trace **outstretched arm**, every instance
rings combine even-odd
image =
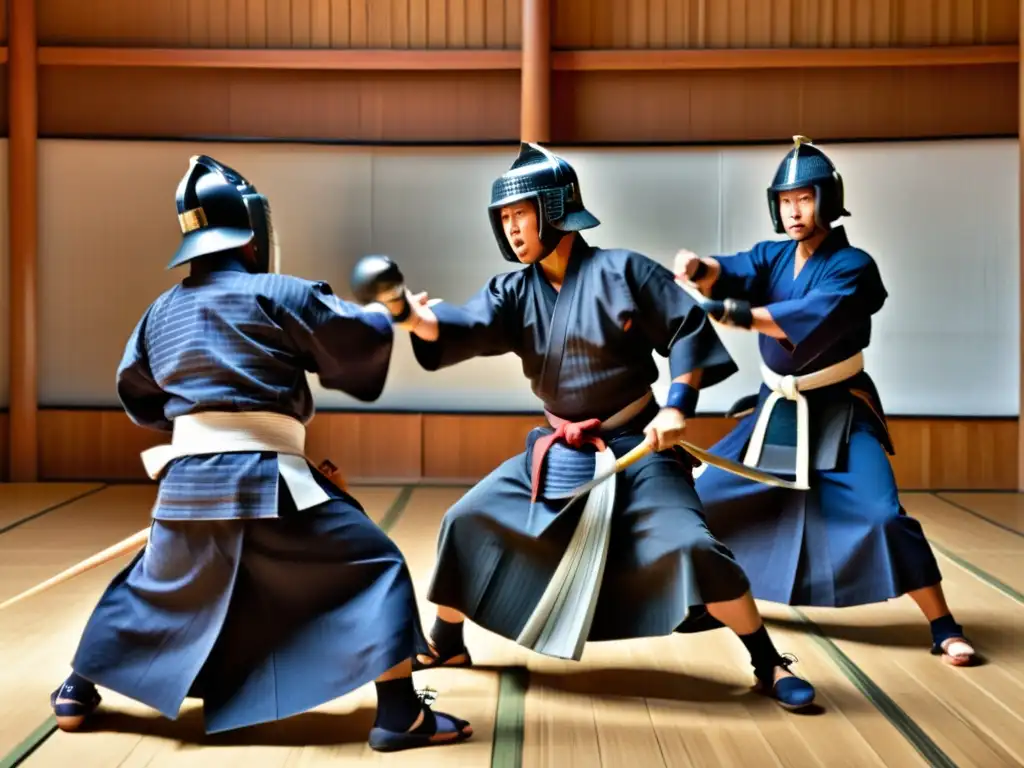
[[[825,351],[851,325],[865,321],[882,307],[887,297],[877,266],[866,254],[852,255],[847,254],[841,257],[834,256],[836,263],[822,281],[803,296],[757,307],[743,306],[745,302],[733,302],[734,311],[725,313],[724,322],[753,330],[776,339],[795,350],[799,349],[810,357],[815,357]]]
[[[701,294],[708,298],[717,299],[728,297],[759,303],[764,294],[773,255],[770,250],[771,243],[759,243],[753,249],[728,256],[701,257],[689,250],[680,250],[675,257],[673,271],[677,279],[687,279],[693,282]]]
[[[376,400],[382,392],[387,378],[394,338],[391,317],[384,305],[372,304],[365,307],[340,299],[325,282],[313,283],[299,302],[300,308],[297,313],[284,311],[283,323],[306,359],[309,370],[316,374],[324,387],[344,392],[357,399],[368,402]]]
[[[410,318],[402,325],[411,332],[413,349],[416,359],[425,370],[434,371],[477,357],[497,356],[514,351],[518,323],[516,319],[516,300],[511,283],[517,274],[511,273],[493,278],[463,306],[456,306],[443,301],[435,303],[427,301],[425,293],[411,297],[412,312]]]

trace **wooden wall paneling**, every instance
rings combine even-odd
[[[901,488],[908,490],[939,488],[969,488],[1011,490],[1017,489],[1018,450],[1016,438],[1017,420],[994,419],[990,420],[923,419],[893,419],[891,431],[896,450],[892,463]]]
[[[311,0],[310,17],[311,32],[310,43],[310,48],[330,48],[332,39],[331,0]]]
[[[488,414],[416,414],[320,412],[311,423],[307,439],[307,455],[316,462],[329,457],[348,482],[474,482],[523,449],[530,429],[545,424],[542,415]],[[1016,419],[943,419],[893,417],[890,424],[897,451],[891,462],[901,490],[1013,490],[1017,488]],[[138,453],[167,439],[163,434],[137,427],[119,410],[45,409],[39,412],[40,478],[47,481],[78,480],[117,480],[146,481]],[[721,417],[699,417],[689,422],[688,438],[696,444],[709,448],[735,426],[735,421]],[[0,457],[5,447],[0,439]]]
[[[533,428],[547,424],[542,415],[515,415],[423,414],[423,478],[433,480],[472,481],[483,477],[507,459],[524,450],[527,435]]]
[[[135,426],[123,412],[113,409],[42,409],[39,414],[41,448],[40,477],[44,481],[75,480],[85,479],[148,481],[141,463],[140,453],[148,448],[167,442],[169,435]],[[421,415],[416,414],[323,413],[314,418],[307,435],[307,455],[317,463],[328,458],[337,466],[346,481],[414,482],[421,477],[422,447]]]
[[[312,0],[293,0],[290,4],[291,17],[290,21],[291,33],[290,47],[301,48],[312,48]]]
[[[518,48],[521,37],[521,0],[144,0],[38,0],[41,44],[47,45],[184,47],[317,48]]]
[[[0,44],[6,45],[8,41],[8,26],[9,0],[0,0]]]
[[[252,48],[263,48],[268,46],[267,11],[267,0],[246,0],[245,37],[245,47]]]
[[[238,70],[206,70],[201,77],[184,68],[46,67],[40,70],[40,132],[46,137],[244,137],[378,141],[516,141],[519,130],[519,78],[517,72],[381,72]]]
[[[307,436],[307,456],[316,463],[328,459],[339,468],[341,476],[348,482],[386,482],[390,483],[415,482],[421,478],[423,461],[422,416],[418,414],[362,413],[328,413],[317,414],[310,424]]]
[[[226,50],[68,48],[41,48],[41,132],[47,137],[237,137],[379,141],[515,141],[520,135],[520,54],[512,51],[348,51],[343,54],[309,50],[251,52]],[[552,53],[554,106],[550,139],[559,143],[607,143],[784,140],[797,130],[823,140],[1003,136],[1017,133],[1018,47],[972,47],[807,52],[811,66],[799,67],[804,55],[791,51],[589,51]],[[212,108],[201,112],[190,109],[198,92]],[[204,68],[202,75],[183,70]],[[280,108],[266,110],[268,100]]]
[[[93,478],[100,480],[148,480],[139,457],[142,451],[167,441],[166,436],[156,431],[137,427],[122,411],[81,409],[69,410],[41,409],[38,415],[40,442],[39,480],[45,481],[81,480]]]
[[[40,44],[124,45],[177,47],[190,45],[192,31],[203,27],[191,23],[194,5],[193,0],[103,0],[37,0],[37,8]]]
[[[248,22],[248,15],[247,0],[228,0],[227,16],[226,42],[224,47],[231,48],[246,48],[250,46]],[[253,47],[262,47],[265,43],[265,38],[261,41],[253,40]]]
[[[559,49],[650,48],[768,48],[916,46],[1015,43],[1018,38],[1018,0],[559,0],[556,5],[554,46]]]
[[[552,142],[683,142],[786,140],[798,131],[822,141],[850,138],[883,139],[1017,134],[1018,117],[1017,100],[1018,64],[983,66],[919,68],[889,68],[734,71],[649,72],[642,79],[629,72],[554,72],[553,82]]]

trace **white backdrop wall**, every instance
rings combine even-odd
[[[515,267],[500,258],[485,213],[491,181],[509,166],[516,149],[400,149],[268,144],[211,144],[45,140],[40,149],[40,401],[43,406],[117,406],[113,377],[126,339],[146,305],[184,274],[163,269],[179,241],[173,194],[192,154],[205,152],[239,169],[270,197],[282,246],[283,270],[306,278],[326,279],[344,296],[351,266],[364,253],[387,253],[399,262],[411,287],[457,303],[466,300],[494,273]],[[1018,414],[1019,326],[1018,153],[1016,140],[825,145],[847,182],[848,235],[876,258],[891,297],[876,320],[867,362],[890,414],[1002,416]],[[773,237],[764,191],[788,146],[764,148],[563,150],[580,174],[584,202],[604,223],[585,235],[592,244],[636,249],[668,265],[679,246],[704,254],[731,253]],[[432,411],[536,411],[540,409],[513,356],[473,361],[439,373],[426,373],[414,361],[407,335],[400,334],[384,397],[370,405],[315,386],[319,408]],[[701,412],[720,412],[758,386],[756,343],[748,333],[724,332],[742,372],[702,395]],[[667,364],[658,357],[663,372],[655,391],[662,397],[668,386]],[[0,350],[6,341],[6,315],[0,319]],[[6,236],[0,238],[0,266],[6,259]],[[6,375],[0,377],[0,395],[6,405]]]

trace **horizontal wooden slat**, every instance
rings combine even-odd
[[[489,50],[470,51],[458,50],[245,50],[225,49],[40,47],[38,57],[39,64],[45,66],[88,67],[152,67],[171,68],[305,70],[437,71],[450,70],[518,70],[520,65],[520,57],[517,51]]]
[[[1019,47],[1015,45],[992,45],[988,46],[951,46],[920,48],[826,49],[629,50],[597,50],[563,51],[552,54],[552,69],[562,71],[665,71],[690,70],[837,69],[880,67],[915,67],[970,66],[1015,63],[1019,61]]]
[[[310,424],[306,450],[313,460],[331,459],[348,482],[473,482],[524,449],[527,432],[544,422],[540,415],[488,414],[413,414],[320,412]],[[897,451],[892,463],[900,487],[905,490],[1011,490],[1016,488],[1016,419],[942,419],[892,417],[891,426]],[[39,415],[41,480],[145,480],[139,456],[140,451],[167,440],[164,435],[137,427],[119,410],[56,410],[45,409]],[[708,448],[733,428],[735,421],[721,417],[700,417],[689,421],[688,440]],[[0,458],[5,443],[0,439]]]
[[[519,70],[520,52],[507,50],[273,50],[170,48],[40,47],[38,56],[40,65],[78,67],[149,67],[314,70]],[[552,55],[552,69],[559,71],[644,71],[802,69],[838,69],[884,67],[921,67],[972,66],[1017,63],[1020,57],[1017,45],[923,47],[919,48],[841,49],[617,50],[560,51]]]
[[[377,72],[255,70],[107,67],[43,67],[40,72],[39,129],[41,137],[242,138],[368,142],[439,142],[516,141],[519,124],[519,78],[516,72],[489,71],[467,72],[435,71]]]
[[[823,141],[875,139],[942,138],[1016,135],[1018,128],[1018,64],[996,65],[925,67],[870,67],[850,69],[675,71],[645,73],[604,71],[555,72],[552,81],[553,100],[562,107],[552,111],[552,142],[606,144],[784,141],[799,132]]]

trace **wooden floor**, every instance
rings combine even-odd
[[[477,737],[461,746],[380,756],[364,745],[374,709],[372,684],[313,713],[231,736],[205,738],[196,706],[189,701],[178,722],[166,721],[139,705],[105,690],[105,712],[91,732],[69,735],[54,730],[48,695],[66,674],[81,628],[105,584],[129,558],[114,562],[0,613],[0,768],[68,768],[74,760],[83,768],[151,766],[158,768],[362,765],[542,767],[765,766],[968,766],[994,768],[1024,765],[1024,496],[991,493],[905,494],[906,509],[921,521],[939,557],[949,601],[987,662],[972,669],[952,669],[928,654],[928,628],[909,599],[837,612],[761,605],[778,647],[799,657],[799,670],[817,684],[822,712],[797,716],[748,691],[750,665],[740,642],[725,629],[695,636],[588,646],[583,662],[573,665],[526,653],[513,644],[469,626],[466,636],[480,669],[418,672],[416,682],[439,690],[438,707],[472,719]],[[85,484],[0,485],[0,601],[23,590],[146,526],[155,490],[149,486]],[[359,487],[354,491],[405,552],[421,593],[433,563],[436,534],[443,512],[465,489]],[[425,627],[432,623],[432,607],[420,598]]]

